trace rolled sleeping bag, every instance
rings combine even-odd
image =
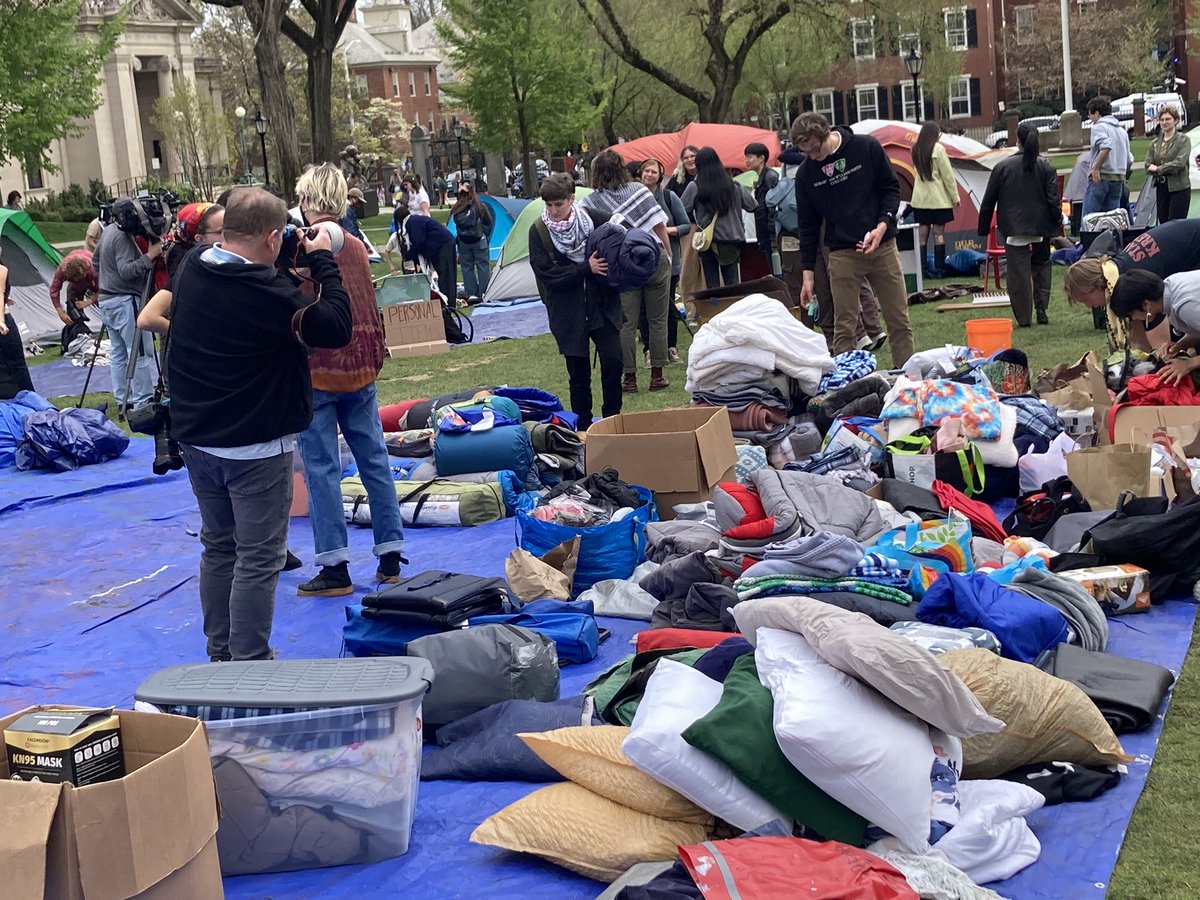
[[[500,484],[509,517],[515,514],[519,496],[526,489],[522,480],[511,470],[502,470],[446,476],[439,476],[433,463],[425,461],[409,472],[408,480],[418,482],[434,480],[451,481],[477,484],[495,482]]]
[[[447,476],[509,469],[524,483],[535,466],[535,455],[529,433],[520,424],[496,427],[481,431],[458,433],[440,433],[435,437],[434,460],[439,476]]]
[[[509,515],[505,500],[505,490],[499,482],[471,483],[440,479],[426,482],[408,481],[396,482],[397,501],[400,508],[403,523],[407,526],[475,526],[502,519]],[[366,527],[371,525],[371,511],[366,491],[358,477],[344,479],[341,483],[343,510],[347,523]]]
[[[400,424],[410,409],[420,402],[426,402],[428,398],[420,398],[380,407],[379,412],[384,432],[393,432],[405,430]]]

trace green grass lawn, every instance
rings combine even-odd
[[[50,222],[36,221],[35,224],[38,230],[47,241],[53,245],[64,243],[69,244],[78,242],[82,243],[85,237],[88,222]]]
[[[1181,674],[1146,789],[1136,810],[1107,896],[1121,900],[1193,900],[1200,896],[1200,865],[1195,861],[1195,814],[1200,805],[1200,667],[1193,648]],[[545,335],[521,340],[506,340],[459,348],[438,356],[386,361],[378,381],[380,404],[432,396],[476,385],[534,385],[567,397],[566,371],[551,336]],[[1073,361],[1089,349],[1104,350],[1104,334],[1093,329],[1089,311],[1067,307],[1061,290],[1062,268],[1056,267],[1049,325],[1014,330],[1014,345],[1026,351],[1035,373],[1056,362]],[[967,315],[1004,318],[1006,310],[937,314],[934,303],[911,308],[917,348],[964,342]],[[669,389],[652,394],[647,391],[648,370],[639,369],[640,393],[625,396],[625,411],[649,411],[686,404],[684,364],[668,367]],[[108,393],[88,393],[84,405],[95,406],[112,399]],[[374,235],[381,225],[386,237],[386,215],[363,223]],[[48,362],[59,357],[56,349],[31,360],[31,364]],[[679,345],[684,358],[691,338],[681,326]],[[107,370],[97,372],[96,387],[109,385]],[[52,398],[59,407],[74,405],[77,397]],[[884,353],[881,363],[890,364],[890,354]]]

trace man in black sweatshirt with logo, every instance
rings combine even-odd
[[[811,302],[822,223],[829,252],[828,266],[834,309],[833,354],[855,350],[859,311],[859,289],[865,276],[878,298],[890,338],[894,366],[902,366],[913,353],[913,337],[907,309],[907,294],[895,237],[900,193],[898,180],[880,143],[871,136],[854,134],[848,127],[831,128],[823,115],[803,112],[791,126],[791,140],[807,157],[796,175],[797,206],[803,271],[802,305]]]
[[[188,256],[177,273],[167,357],[172,437],[180,443],[202,519],[199,591],[210,660],[270,658],[275,589],[285,558],[293,478],[294,435],[307,429],[312,417],[312,391],[306,347],[339,348],[351,341],[352,325],[348,294],[342,285],[326,231],[303,241],[311,277],[320,285],[316,303],[276,268],[288,215],[285,202],[258,188],[237,188],[226,209],[222,243]]]

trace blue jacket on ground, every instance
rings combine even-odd
[[[947,573],[939,576],[926,592],[916,611],[917,619],[922,622],[956,628],[981,627],[990,631],[1000,640],[1002,657],[1032,664],[1042,651],[1067,642],[1067,623],[1061,612],[1047,603],[1003,587],[987,575],[980,573],[965,575]]]

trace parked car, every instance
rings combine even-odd
[[[1112,101],[1114,116],[1132,133],[1134,129],[1133,116],[1133,104],[1135,99],[1145,98],[1145,130],[1147,135],[1156,134],[1159,126],[1158,117],[1160,108],[1167,105],[1174,106],[1180,116],[1179,125],[1182,130],[1187,124],[1187,105],[1178,93],[1146,93],[1132,94]]]
[[[1051,116],[1038,116],[1021,119],[1018,125],[1034,125],[1040,133],[1058,130],[1059,124],[1059,116],[1053,115]],[[993,132],[986,137],[984,141],[985,145],[994,149],[1001,149],[1008,146],[1008,133],[1006,129]]]

